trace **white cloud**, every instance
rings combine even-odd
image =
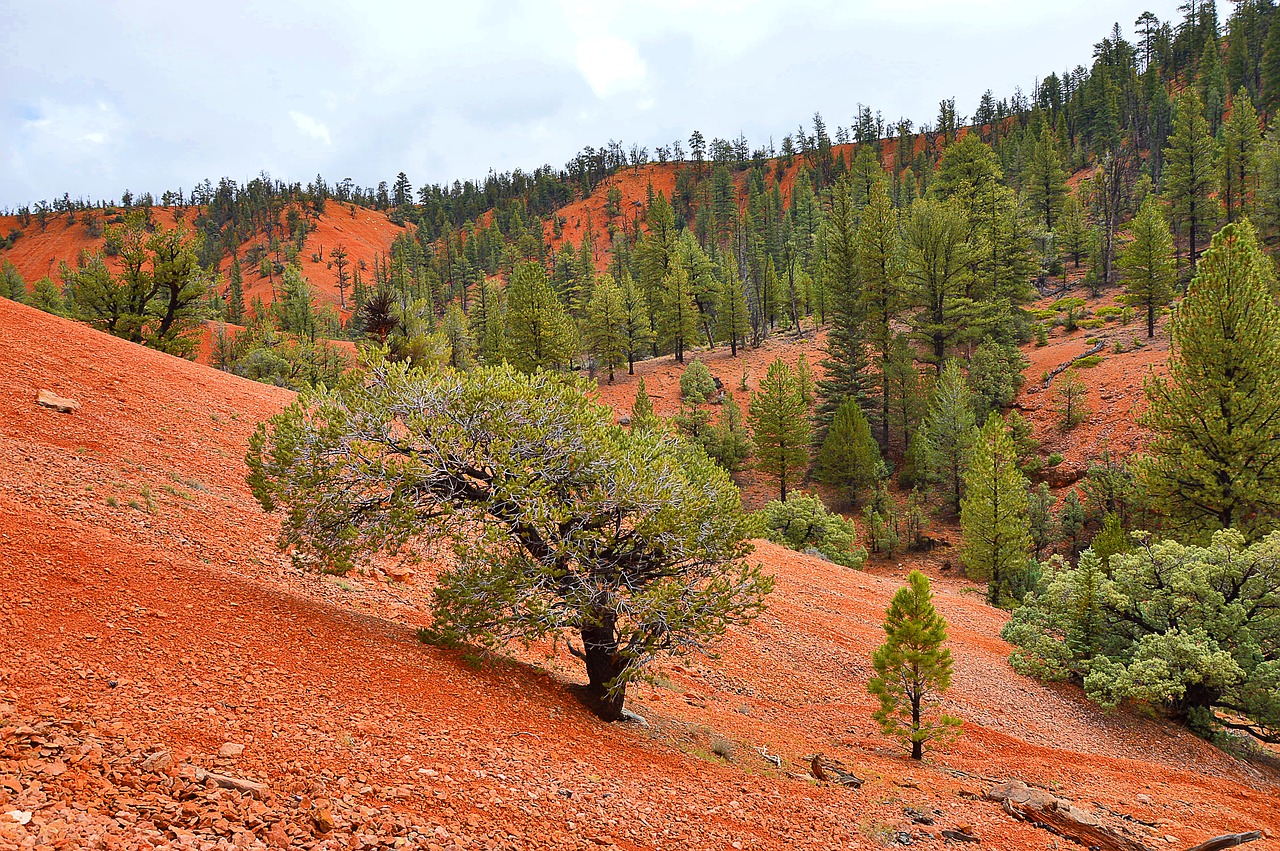
[[[575,50],[578,69],[595,94],[602,98],[623,90],[634,89],[644,82],[646,75],[646,66],[634,45],[615,36],[603,34],[579,39]]]
[[[297,129],[305,135],[318,141],[322,141],[326,145],[332,145],[330,132],[326,125],[308,115],[298,111],[290,110],[289,115]]]
[[[94,104],[69,104],[43,99],[33,114],[22,122],[22,134],[31,146],[39,146],[57,150],[65,155],[80,158],[95,156],[102,147],[118,139],[125,124],[112,105],[101,101]]]

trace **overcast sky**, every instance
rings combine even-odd
[[[220,3],[0,0],[0,209],[63,195],[118,199],[123,189],[155,193],[225,176],[244,181],[264,170],[284,181],[349,178],[366,187],[405,171],[415,186],[549,163],[559,167],[583,147],[617,139],[654,148],[700,129],[707,138],[745,135],[754,147],[778,140],[820,111],[830,128],[851,124],[859,102],[881,111],[886,120],[934,121],[939,100],[955,96],[959,112],[970,116],[985,88],[1004,98],[1019,84],[1028,93],[1036,78],[1090,61],[1092,48],[1117,20],[1130,38],[1137,14],[1148,9],[1162,19],[1174,16],[1178,0],[1070,0],[812,0],[669,0],[644,4],[580,0],[347,3],[326,0]]]

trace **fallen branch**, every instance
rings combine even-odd
[[[1244,833],[1230,834],[1219,836],[1189,848],[1187,851],[1218,851],[1222,849],[1234,847],[1263,838],[1263,834],[1259,831],[1250,831]]]
[[[782,766],[781,756],[770,754],[764,746],[753,748],[765,761],[769,762],[775,766],[775,768],[781,770]]]
[[[1047,390],[1055,377],[1070,368],[1076,363],[1081,360],[1101,352],[1105,346],[1105,342],[1100,340],[1095,342],[1091,348],[1084,353],[1054,368],[1044,380],[1039,390]]]
[[[836,765],[825,760],[823,754],[819,753],[812,756],[810,760],[810,771],[814,778],[826,782],[830,782],[840,785],[858,788],[865,782],[851,773],[845,771]]]
[[[195,774],[195,778],[198,783],[205,783],[212,780],[219,787],[243,793],[248,793],[261,800],[267,793],[267,785],[244,779],[212,772],[197,768]]]

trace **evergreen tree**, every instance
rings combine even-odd
[[[1027,481],[1018,470],[1015,446],[999,413],[992,412],[973,444],[965,477],[965,493],[960,514],[962,535],[960,555],[969,577],[989,583],[988,598],[991,603],[1000,604],[1014,596],[1026,569],[1031,540],[1028,518]]]
[[[1280,512],[1280,371],[1280,311],[1273,297],[1276,282],[1273,262],[1260,251],[1251,225],[1246,221],[1227,225],[1216,237],[1171,324],[1172,349],[1167,378],[1153,376],[1145,389],[1150,408],[1142,420],[1156,435],[1140,477],[1154,508],[1181,539],[1198,540],[1221,528],[1237,528],[1251,541],[1275,529]]]
[[[961,509],[963,475],[975,427],[975,418],[972,394],[957,361],[948,361],[937,381],[925,426],[930,470],[947,488],[949,502],[953,511],[958,513]]]
[[[1059,402],[1058,409],[1063,429],[1070,429],[1086,420],[1090,413],[1087,403],[1087,386],[1074,368],[1069,368],[1062,373],[1054,394]]]
[[[1154,195],[1149,195],[1131,225],[1133,240],[1122,249],[1118,263],[1123,275],[1126,292],[1123,302],[1145,312],[1149,339],[1153,338],[1157,314],[1173,299],[1176,276],[1174,265],[1172,236],[1161,212],[1158,201]]]
[[[1085,219],[1083,208],[1074,194],[1068,194],[1063,203],[1063,207],[1056,233],[1058,244],[1072,259],[1074,268],[1079,269],[1081,255],[1086,252],[1091,234],[1090,229]]]
[[[1258,116],[1246,89],[1242,85],[1232,102],[1232,111],[1223,131],[1222,179],[1220,195],[1225,205],[1227,222],[1232,222],[1250,215],[1250,203],[1255,192],[1258,176],[1258,159],[1261,142],[1261,133]]]
[[[698,336],[699,311],[693,298],[690,279],[687,270],[681,266],[673,265],[664,278],[658,326],[661,341],[674,352],[675,361],[684,364],[686,349],[692,345]]]
[[[717,339],[729,342],[732,356],[737,357],[739,347],[745,347],[748,336],[751,330],[749,311],[742,283],[739,278],[732,258],[727,254],[723,256],[716,307],[716,316],[718,327]]]
[[[608,370],[608,380],[611,385],[615,378],[614,369],[628,353],[627,326],[627,313],[622,291],[610,276],[602,275],[597,277],[587,308],[582,337],[587,351]]]
[[[1042,481],[1034,490],[1028,492],[1028,527],[1035,560],[1039,561],[1043,553],[1054,542],[1054,534],[1051,511],[1055,501],[1047,483]]]
[[[245,320],[245,305],[243,287],[243,274],[237,257],[233,257],[229,275],[229,282],[227,290],[227,320],[233,324],[243,325]]]
[[[858,273],[857,210],[848,180],[842,179],[831,191],[831,211],[824,228],[824,285],[831,322],[826,341],[826,356],[821,362],[823,377],[819,384],[820,403],[816,416],[819,440],[823,438],[834,414],[846,399],[853,398],[861,405],[867,401],[869,381],[864,331],[864,312]]]
[[[1203,106],[1205,119],[1211,135],[1217,134],[1225,106],[1228,92],[1226,76],[1222,65],[1219,45],[1216,32],[1205,40],[1199,70],[1199,93]]]
[[[1267,29],[1261,70],[1262,82],[1260,97],[1260,104],[1268,115],[1274,116],[1280,108],[1280,27],[1275,26],[1276,21],[1273,17]]]
[[[0,261],[0,297],[6,297],[16,302],[26,302],[27,292],[25,282],[15,266],[7,257]]]
[[[754,449],[741,409],[731,392],[726,392],[718,420],[707,446],[707,451],[714,461],[730,473],[739,472]]]
[[[757,468],[778,479],[780,500],[786,502],[788,483],[796,473],[806,468],[809,458],[810,426],[805,405],[794,372],[779,358],[771,364],[765,378],[761,380],[759,390],[752,394],[749,404],[749,414],[756,451]]]
[[[890,361],[894,336],[892,324],[901,306],[903,269],[901,245],[897,212],[893,208],[883,183],[879,183],[871,189],[869,203],[863,212],[856,239],[858,272],[861,289],[860,306],[866,329],[865,335],[876,352],[876,369],[880,378],[880,409],[881,445],[887,451],[889,444],[890,396]]]
[[[481,283],[473,300],[469,318],[471,338],[474,342],[475,356],[481,364],[492,365],[501,362],[505,348],[505,319],[501,294],[494,280],[486,277]]]
[[[1068,554],[1073,557],[1078,552],[1080,545],[1080,536],[1083,531],[1086,520],[1086,511],[1075,488],[1071,488],[1067,493],[1057,514],[1057,522],[1060,540],[1068,544]]]
[[[516,263],[506,290],[504,359],[521,372],[531,373],[541,369],[560,367],[569,364],[576,348],[574,330],[541,265],[530,260]]]
[[[1033,149],[1032,156],[1022,177],[1028,199],[1036,213],[1045,223],[1046,230],[1053,230],[1067,193],[1066,180],[1067,175],[1061,160],[1055,139],[1047,122],[1043,128],[1039,139]]]
[[[631,431],[649,431],[661,429],[661,422],[654,411],[651,399],[647,393],[643,376],[638,380],[636,393],[631,412],[630,425]]]
[[[918,310],[911,318],[912,331],[928,348],[928,360],[941,373],[948,349],[979,324],[977,306],[967,294],[971,276],[971,247],[967,240],[967,223],[963,213],[954,201],[940,202],[930,198],[916,200],[903,223],[903,238],[906,254],[905,276],[908,300]]]
[[[1177,98],[1172,135],[1164,152],[1165,164],[1163,172],[1164,192],[1169,201],[1174,216],[1187,223],[1189,238],[1189,254],[1193,271],[1198,260],[1200,235],[1216,223],[1216,201],[1210,196],[1218,181],[1218,150],[1204,117],[1203,105],[1194,91],[1186,90]]]
[[[884,627],[887,641],[874,652],[872,659],[875,675],[868,683],[868,691],[881,702],[874,716],[885,734],[899,741],[908,748],[913,759],[923,759],[925,745],[957,735],[961,721],[953,716],[941,714],[932,719],[928,717],[934,701],[951,686],[952,656],[946,646],[946,620],[934,609],[929,579],[917,569],[907,576],[908,585],[897,592],[886,612]]]
[[[643,293],[634,281],[629,273],[623,272],[621,292],[623,310],[625,317],[624,326],[625,348],[628,364],[628,374],[634,374],[634,364],[637,358],[642,357],[645,351],[652,343],[654,336],[650,320],[650,311]]]
[[[847,399],[838,409],[820,449],[815,462],[815,474],[819,481],[845,489],[851,502],[857,502],[861,492],[886,476],[886,472],[876,441],[872,436],[869,423],[855,400]]]
[[[446,309],[441,325],[441,330],[445,338],[448,353],[447,362],[450,367],[462,371],[470,370],[474,364],[473,347],[468,326],[467,317],[463,314],[459,302],[453,300]]]

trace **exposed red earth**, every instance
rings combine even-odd
[[[940,569],[945,551],[852,571],[762,542],[755,555],[779,581],[768,610],[752,627],[734,630],[713,656],[669,661],[628,699],[649,725],[602,725],[573,696],[582,677],[574,660],[541,647],[486,665],[415,641],[415,629],[427,622],[433,564],[401,583],[374,568],[340,578],[300,572],[273,545],[278,521],[263,514],[246,489],[243,458],[253,426],[290,402],[291,394],[143,348],[0,299],[0,800],[0,848],[357,848],[871,848],[909,836],[915,844],[942,847],[942,829],[975,833],[984,849],[1063,848],[1064,839],[1015,819],[982,795],[999,781],[1017,779],[1046,788],[1151,848],[1184,848],[1219,833],[1280,829],[1280,773],[1272,764],[1240,762],[1163,720],[1098,709],[1070,685],[1047,686],[1013,673],[999,631],[1008,615],[985,605],[980,589]],[[884,608],[912,566],[931,574],[957,663],[946,707],[966,721],[957,743],[914,765],[877,732],[865,686]],[[1090,375],[1096,419],[1057,440],[1069,459],[1105,434],[1123,441],[1141,366],[1163,358],[1152,345],[1134,354],[1109,355]],[[698,353],[734,389],[745,362],[753,388],[772,356],[818,358],[814,341],[776,342],[744,359]],[[638,365],[661,414],[676,407],[679,371],[666,358]],[[867,782],[858,790],[812,779],[808,763],[819,752]],[[1032,378],[1081,347],[1077,334],[1030,353]],[[635,379],[619,377],[599,398],[629,411]],[[40,389],[77,401],[81,408],[65,415],[36,404]],[[1032,410],[1047,445],[1052,426]],[[913,823],[908,808],[935,823]],[[1269,837],[1250,847],[1280,848]]]

